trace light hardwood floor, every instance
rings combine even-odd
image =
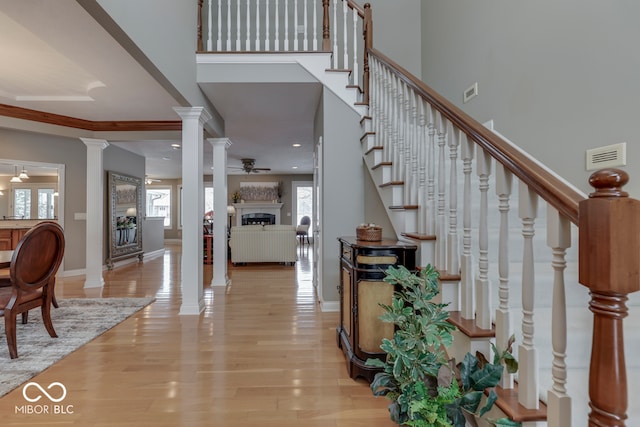
[[[100,295],[83,290],[84,277],[65,278],[57,283],[57,294],[62,305],[66,297],[130,297],[155,296],[155,302],[34,378],[39,384],[63,383],[69,391],[63,405],[73,405],[73,414],[43,415],[15,414],[15,406],[25,404],[21,387],[0,399],[0,411],[5,425],[156,426],[275,426],[370,427],[395,425],[389,420],[386,399],[373,397],[367,383],[349,379],[344,358],[336,343],[335,330],[338,320],[338,313],[322,313],[316,301],[309,257],[305,256],[293,267],[274,265],[258,265],[229,268],[232,285],[229,289],[208,287],[212,272],[210,266],[205,266],[205,290],[206,310],[202,316],[179,316],[180,298],[179,280],[181,251],[179,245],[169,245],[165,254],[139,264],[133,264],[105,273],[105,285]]]

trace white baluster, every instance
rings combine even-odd
[[[512,190],[512,174],[500,163],[496,163],[496,192],[499,202],[498,209],[500,213],[500,225],[498,251],[499,293],[499,305],[495,312],[496,344],[500,351],[504,351],[507,347],[508,341],[512,334],[511,317],[509,301],[509,216],[510,207],[509,204]],[[501,386],[506,389],[513,388],[513,375],[508,373],[505,368],[501,381]]]
[[[554,276],[552,310],[552,335],[553,357],[552,370],[553,384],[547,395],[547,421],[549,427],[562,427],[571,425],[571,399],[568,395],[565,387],[567,380],[566,354],[567,342],[567,321],[564,273],[566,266],[566,251],[571,245],[571,224],[567,218],[548,205],[547,214],[547,245],[552,248]]]
[[[437,208],[436,231],[436,247],[435,262],[438,270],[447,271],[446,258],[447,249],[446,244],[446,226],[445,203],[446,174],[445,157],[445,150],[448,122],[439,111],[436,119],[438,134],[438,159],[437,163],[438,175],[437,190],[438,188]]]
[[[242,50],[241,43],[241,23],[240,4],[240,0],[238,0],[236,4],[237,5],[236,12],[237,29],[236,30],[237,35],[236,42],[235,50],[240,51]]]
[[[299,50],[298,29],[298,0],[294,0],[294,45],[293,49],[294,51],[298,51]]]
[[[227,32],[226,49],[227,51],[231,51],[231,1],[227,1]]]
[[[535,232],[534,224],[537,213],[538,197],[526,184],[519,182],[519,215],[522,221],[522,235],[524,241],[522,267],[522,309],[523,313],[522,326],[522,342],[519,346],[518,356],[519,360],[519,385],[518,400],[525,408],[538,409],[539,405],[538,384],[537,374],[538,370],[537,352],[534,341],[534,293],[535,288],[534,269],[533,239]]]
[[[492,324],[491,319],[491,283],[488,277],[488,201],[489,179],[491,172],[491,158],[485,150],[479,148],[477,159],[477,173],[479,177],[480,203],[479,234],[479,247],[478,276],[476,280],[476,323],[477,327],[484,329],[491,329]]]
[[[402,131],[403,117],[403,101],[402,82],[397,76],[394,79],[395,84],[394,93],[396,101],[395,106],[396,116],[395,114],[394,133],[396,142],[397,160],[393,163],[397,165],[396,181],[399,182],[404,180],[405,163],[404,154],[404,136]]]
[[[356,9],[352,9],[353,23],[353,64],[352,71],[353,81],[353,85],[359,86],[359,74],[358,51],[358,36],[357,32],[358,16]]]
[[[288,12],[289,4],[289,0],[285,0],[285,8],[284,21],[285,25],[284,44],[284,49],[285,51],[289,51],[289,28],[288,30],[289,16]]]
[[[266,0],[265,15],[265,51],[269,51],[270,49],[270,19],[269,0]]]
[[[246,11],[246,43],[245,50],[247,51],[251,51],[250,32],[250,28],[251,24],[250,19],[250,2],[251,1],[247,0],[246,5],[247,6]]]
[[[404,167],[402,179],[404,183],[403,205],[409,205],[409,194],[411,165],[411,145],[409,124],[410,120],[410,107],[409,90],[406,84],[402,81],[402,91],[403,95],[401,103],[402,113],[402,118],[400,124],[402,133],[403,149],[403,161]]]
[[[317,16],[317,5],[316,1],[318,0],[313,0],[313,51],[317,51],[318,49],[317,36],[317,21],[318,23]]]
[[[347,37],[348,32],[347,28],[348,16],[348,9],[347,2],[343,0],[343,34],[343,64],[342,69],[349,69],[348,41],[348,35]]]
[[[400,154],[398,142],[399,135],[398,132],[399,112],[398,105],[398,99],[397,78],[390,70],[389,75],[391,86],[391,97],[390,104],[391,114],[389,118],[389,123],[391,139],[393,148],[393,155],[392,159],[393,169],[392,181],[397,182],[400,180],[401,161],[399,154]]]
[[[259,51],[261,50],[260,29],[260,0],[256,0],[256,10],[255,15],[256,29],[255,36],[256,34],[255,45],[255,51]]]
[[[419,177],[418,166],[420,149],[419,144],[418,107],[418,96],[415,91],[411,89],[410,91],[411,125],[411,144],[410,142],[411,148],[410,158],[411,164],[410,183],[409,194],[409,205],[418,205],[418,191]]]
[[[332,23],[333,31],[333,42],[332,63],[332,67],[335,69],[339,68],[338,65],[338,48],[337,39],[338,41],[337,32],[337,0],[333,0],[333,19]]]
[[[428,138],[427,137],[427,122],[426,118],[427,114],[427,106],[426,101],[420,97],[419,100],[419,135],[418,139],[419,149],[419,160],[418,164],[419,168],[419,182],[418,197],[419,215],[418,230],[419,234],[426,234],[427,230],[427,194],[426,179],[427,151]]]
[[[382,107],[382,131],[384,135],[385,151],[384,161],[392,163],[393,159],[393,150],[391,136],[390,118],[391,116],[391,84],[389,71],[385,66],[382,70],[382,75],[381,90],[384,95]],[[388,178],[392,181],[392,175]],[[396,166],[392,165],[392,169]]]
[[[459,260],[459,252],[457,224],[458,199],[457,195],[458,185],[457,160],[458,154],[458,147],[461,133],[460,129],[453,129],[449,142],[450,156],[449,203],[449,226],[447,242],[447,259],[448,273],[452,275],[457,275],[460,273]]]
[[[275,10],[274,15],[275,31],[274,50],[276,51],[280,51],[279,29],[279,0],[275,0]]]
[[[209,0],[208,26],[207,51],[212,51],[212,18],[211,14],[212,8],[212,0]],[[221,51],[222,47],[221,46],[221,0],[217,2],[218,4],[218,21],[217,44],[217,51]]]
[[[435,135],[436,131],[435,122],[435,108],[429,104],[428,116],[429,120],[428,124],[429,130],[428,134],[429,138],[428,152],[427,175],[427,235],[436,235],[436,229],[435,186]]]
[[[463,248],[461,260],[461,316],[465,319],[473,319],[475,316],[475,298],[474,275],[474,261],[472,253],[472,240],[471,236],[472,226],[471,216],[472,200],[472,187],[471,183],[472,163],[474,156],[475,143],[465,135],[462,135],[461,146],[463,165],[464,180],[463,199]]]
[[[308,51],[308,30],[307,32],[308,26],[308,16],[307,1],[304,1],[304,21],[303,19],[304,24],[303,43],[303,49],[305,52]]]

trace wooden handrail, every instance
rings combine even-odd
[[[585,197],[579,192],[539,164],[531,160],[453,104],[401,66],[374,48],[369,48],[369,54],[375,57],[390,69],[403,81],[464,133],[516,176],[573,223],[577,225],[579,220],[578,205]]]
[[[357,11],[359,16],[364,19],[365,17],[365,9],[360,6],[352,0],[346,0],[347,2],[348,7],[352,9]],[[366,5],[365,3],[365,8],[369,5],[370,8],[370,3],[367,3]]]

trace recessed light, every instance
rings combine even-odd
[[[176,143],[172,144],[171,145],[171,146],[173,149],[177,149],[176,150],[181,148],[181,145]]]
[[[292,146],[298,148],[296,147],[301,147],[301,144],[299,143],[296,143],[292,144]]]
[[[172,159],[168,157],[162,157],[162,160],[168,161]]]
[[[297,166],[293,166],[292,169],[296,169],[299,167]]]

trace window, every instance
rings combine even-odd
[[[296,220],[295,224],[300,224],[301,217],[307,216],[313,220],[313,182],[307,182],[299,181],[297,182],[293,182],[293,185],[295,200],[294,200]],[[309,230],[311,236],[313,224],[312,224]]]
[[[38,219],[52,218],[54,217],[55,203],[55,190],[51,188],[50,189],[44,188],[38,188]]]
[[[171,187],[146,187],[146,215],[153,217],[164,217],[164,227],[171,227]]]
[[[29,219],[52,219],[56,217],[56,207],[55,203],[56,191],[56,186],[49,183],[35,184],[13,184],[13,207],[10,211],[14,217]]]
[[[31,190],[26,188],[19,188],[14,190],[14,210],[13,214],[17,217],[27,219],[31,219]]]

